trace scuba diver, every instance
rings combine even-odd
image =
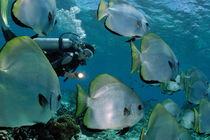
[[[78,39],[78,35],[75,34],[70,32],[68,32],[66,33],[61,34],[59,38],[32,38],[41,48],[46,56],[50,62],[55,71],[58,76],[63,76],[67,77],[63,80],[65,81],[69,79],[77,78],[81,78],[83,77],[82,73],[75,72],[79,65],[86,65],[86,60],[94,55],[94,47],[87,43],[82,42]],[[3,35],[6,41],[8,41],[12,39],[17,36],[8,28],[7,29],[3,28],[2,28]],[[65,35],[68,34],[75,36],[77,38],[63,38],[64,34]]]

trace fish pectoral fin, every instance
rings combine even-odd
[[[121,136],[126,134],[130,129],[130,127],[125,127],[127,128],[124,128],[117,133],[118,135],[122,135]]]
[[[43,107],[45,107],[48,103],[47,99],[41,94],[39,92],[38,96],[39,104]]]
[[[132,64],[131,73],[132,73],[138,68],[141,63],[140,60],[141,62],[140,58],[141,56],[139,55],[141,55],[139,51],[136,47],[134,43],[132,41],[130,44],[131,48],[132,58]]]
[[[108,8],[107,2],[106,4],[104,0],[101,0],[99,5],[98,8],[97,12],[98,20],[100,20],[105,16],[106,16],[105,10]]]

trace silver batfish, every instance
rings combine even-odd
[[[192,140],[191,134],[190,136],[187,131],[187,130],[181,127],[180,126],[173,116],[165,109],[163,105],[159,104],[157,104],[153,110],[150,116],[148,124],[148,129],[146,134],[145,135],[143,130],[140,137],[140,140]]]
[[[112,32],[118,35],[120,35],[130,37],[141,37],[147,33],[149,29],[149,25],[144,15],[141,13],[136,9],[124,1],[120,0],[109,0],[108,4],[103,1],[105,0],[101,0],[98,9],[98,20],[100,20],[104,17],[107,16],[105,23],[105,27]]]
[[[48,60],[45,56],[40,48],[31,38],[27,37],[17,37],[6,43],[0,53],[0,127],[16,127],[28,125],[32,125],[36,123],[46,123],[52,116],[57,110],[60,104],[61,99],[61,95],[59,81],[57,76],[51,65]]]
[[[138,50],[135,46],[133,42],[131,42],[132,58],[132,68],[131,72],[133,72],[141,66],[140,71],[140,76],[143,81],[147,83],[153,83],[151,84],[158,83],[162,83],[170,81],[175,81],[178,71],[179,63],[175,55],[171,49],[169,47],[160,37],[155,34],[150,33],[150,34],[143,36],[143,38],[141,44],[141,51]]]
[[[144,113],[143,109],[143,105],[137,94],[131,89],[113,77],[107,74],[102,74],[98,76],[91,82],[89,90],[89,96],[84,92],[82,88],[78,84],[78,97],[77,101],[78,101],[77,107],[76,116],[78,116],[86,109],[87,109],[84,116],[83,122],[86,127],[92,129],[98,129],[102,130],[111,129],[120,129],[130,127],[134,125],[143,117]]]
[[[54,26],[55,22],[56,8],[56,1],[54,0],[17,0],[13,3],[12,12],[12,17],[16,24],[20,25],[21,26],[31,28],[37,33],[40,35],[45,35],[49,34],[52,30]]]

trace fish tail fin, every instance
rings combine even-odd
[[[1,17],[2,27],[4,29],[8,29],[9,27],[7,16],[8,2],[10,0],[1,0],[0,5],[0,11],[1,13],[0,17],[1,15],[0,19]]]
[[[144,132],[144,128],[142,128],[140,138],[139,140],[143,140],[144,134],[145,136]]]
[[[198,116],[198,112],[194,107],[194,129],[198,134],[199,130],[199,121],[198,118],[199,120]]]
[[[137,48],[136,48],[135,44],[131,41],[130,45],[131,47],[132,58],[132,62],[131,73],[133,73],[139,66],[141,62],[140,61],[141,54]]]
[[[76,117],[80,116],[82,112],[86,109],[87,105],[87,100],[88,96],[85,92],[80,85],[77,85],[77,93],[78,91],[77,98],[77,102],[76,113]]]
[[[108,7],[107,3],[103,0],[101,0],[99,5],[97,13],[98,16],[98,20],[100,20],[105,16],[106,16],[105,12],[104,12]]]

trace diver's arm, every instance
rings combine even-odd
[[[41,48],[42,49],[46,51],[55,51],[60,49],[59,46],[59,38],[34,38],[36,39],[32,39],[37,43],[38,43],[38,44]],[[62,41],[62,49],[65,49],[63,50],[70,48],[70,47],[75,45],[71,40],[67,38],[63,38]]]

